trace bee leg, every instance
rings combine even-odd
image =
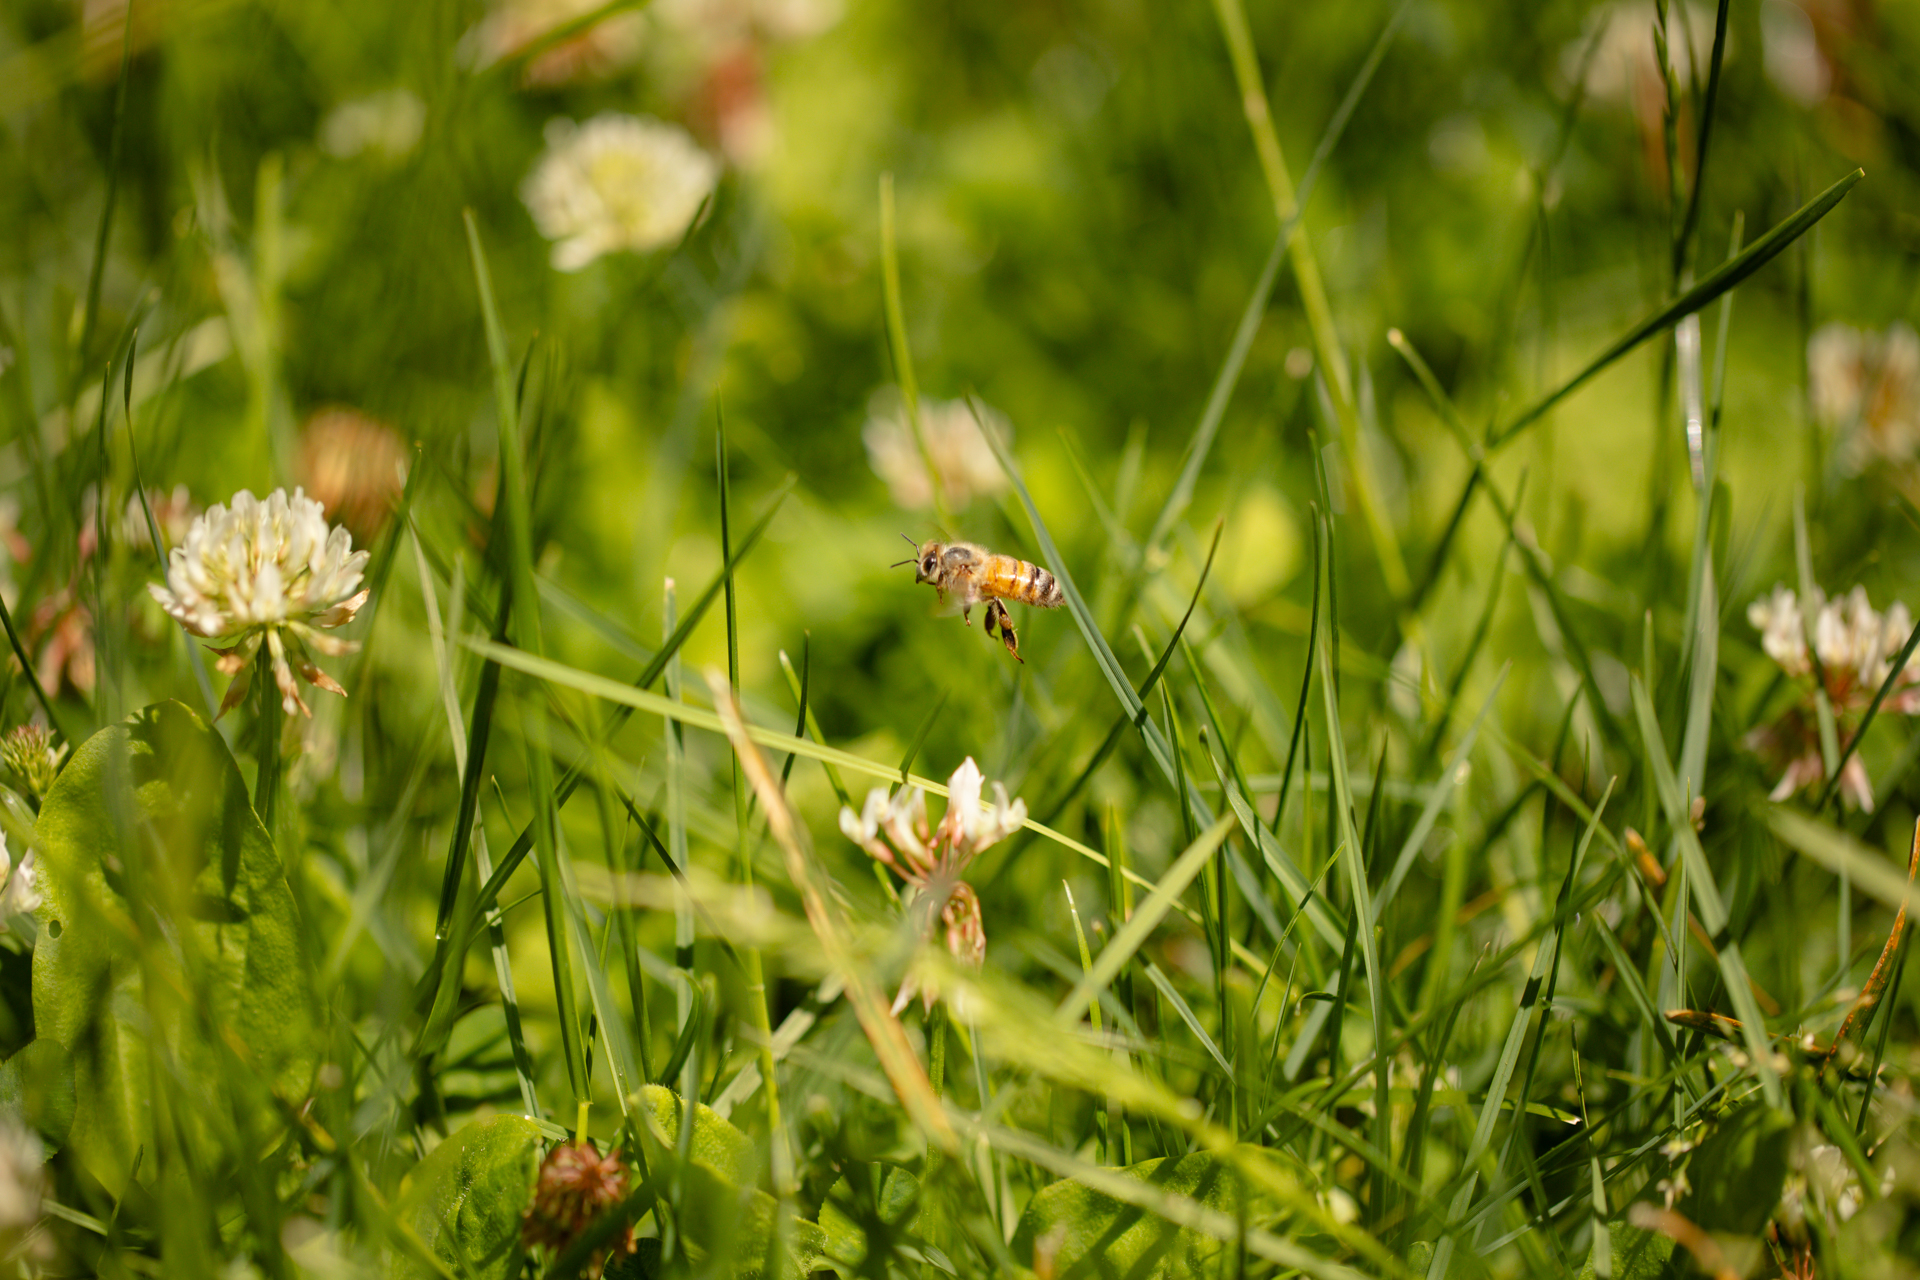
[[[970,627],[970,615],[971,605],[967,604],[962,607],[963,622]]]
[[[1025,664],[1018,651],[1018,637],[1009,613],[1000,601],[996,600],[990,603],[985,621],[986,632],[992,637],[997,627],[1000,638],[1008,651],[1016,660]]]

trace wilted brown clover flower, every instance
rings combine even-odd
[[[321,504],[330,519],[346,526],[362,543],[373,541],[397,508],[404,489],[408,458],[407,445],[392,427],[356,410],[336,407],[315,412],[303,427],[300,445],[300,467],[306,493]]]
[[[1883,615],[1871,607],[1865,589],[1857,586],[1840,599],[1828,600],[1816,586],[1814,640],[1809,649],[1801,603],[1793,590],[1777,585],[1771,594],[1750,604],[1747,618],[1762,634],[1762,648],[1799,687],[1801,697],[1773,722],[1749,732],[1744,742],[1782,772],[1770,798],[1778,801],[1826,777],[1815,709],[1816,680],[1826,693],[1839,730],[1839,744],[1844,750],[1861,716],[1887,678],[1914,624],[1905,605],[1896,601]],[[1920,714],[1920,653],[1903,667],[1879,710],[1883,714]],[[1875,802],[1864,766],[1856,752],[1844,764],[1838,784],[1841,796],[1848,804],[1871,813]]]
[[[982,805],[983,776],[970,756],[950,777],[947,809],[938,830],[929,830],[923,789],[915,786],[890,795],[886,787],[870,790],[861,814],[843,805],[839,820],[842,833],[904,879],[909,887],[905,908],[919,923],[923,937],[932,935],[937,914],[951,955],[974,969],[984,963],[985,935],[979,900],[972,887],[959,878],[975,856],[1020,828],[1028,812],[1023,800],[1009,800],[1003,783],[993,783],[995,804]],[[897,1014],[916,992],[917,981],[910,975],[903,983],[892,1009]]]
[[[591,1225],[627,1198],[629,1176],[617,1150],[601,1157],[591,1140],[584,1140],[554,1147],[541,1164],[532,1201],[522,1219],[522,1242],[529,1249],[544,1246],[558,1255],[574,1243]],[[614,1254],[632,1254],[638,1248],[633,1226],[629,1221],[601,1256],[591,1262],[586,1271],[597,1280]]]

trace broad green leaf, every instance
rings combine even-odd
[[[1015,1259],[1056,1276],[1124,1275],[1136,1280],[1214,1277],[1227,1242],[1171,1223],[1145,1209],[1070,1180],[1062,1180],[1037,1193],[1020,1219],[1010,1248]],[[1214,1153],[1202,1151],[1177,1158],[1156,1158],[1126,1168],[1120,1172],[1256,1225],[1272,1221],[1279,1214],[1278,1206]]]
[[[1676,1243],[1670,1236],[1630,1225],[1623,1218],[1607,1224],[1610,1242],[1611,1280],[1668,1280],[1682,1273],[1672,1259]],[[1594,1261],[1590,1257],[1581,1273],[1580,1280],[1601,1280]]]
[[[689,1160],[733,1185],[751,1185],[757,1179],[758,1161],[752,1139],[704,1104],[696,1104]],[[679,1096],[662,1086],[649,1084],[640,1089],[641,1106],[639,1110],[654,1130],[654,1136],[667,1151],[677,1150],[684,1104]]]
[[[1692,1154],[1686,1173],[1691,1190],[1675,1208],[1702,1229],[1750,1237],[1760,1233],[1779,1201],[1786,1176],[1794,1121],[1790,1114],[1754,1102],[1721,1121]]]
[[[59,1042],[40,1037],[0,1064],[0,1110],[12,1111],[40,1134],[49,1155],[63,1146],[73,1123],[75,1112],[74,1066],[71,1056]]]
[[[538,1164],[541,1129],[530,1119],[512,1115],[499,1115],[467,1124],[442,1142],[404,1179],[395,1207],[397,1220],[416,1234],[422,1244],[455,1275],[478,1280],[503,1280],[518,1273],[521,1220],[530,1201]],[[423,1262],[395,1253],[388,1265],[389,1280],[410,1280],[435,1274]]]
[[[43,892],[31,983],[37,1032],[71,1051],[77,1107],[67,1146],[114,1195],[119,1195],[139,1152],[155,1152],[153,1083],[164,1079],[176,1093],[167,1106],[188,1142],[209,1138],[198,1116],[231,1113],[238,1094],[250,1094],[264,1119],[278,1110],[268,1090],[291,1112],[305,1098],[311,1078],[316,1017],[311,975],[295,905],[270,839],[254,813],[239,772],[222,739],[182,704],[169,701],[148,707],[83,742],[45,799],[35,830]]]
[[[710,1267],[716,1254],[725,1259],[722,1268],[705,1273],[730,1275],[745,1280],[762,1275],[779,1217],[779,1201],[752,1185],[762,1164],[754,1140],[705,1105],[696,1103],[679,1221],[694,1259]],[[639,1092],[639,1105],[632,1110],[635,1121],[645,1123],[651,1143],[648,1162],[672,1161],[679,1148],[680,1123],[685,1110],[682,1098],[660,1085],[645,1085]],[[785,1249],[779,1276],[802,1277],[828,1263],[828,1237],[819,1224],[795,1217],[783,1225]]]
[[[844,1176],[834,1183],[818,1214],[826,1241],[826,1254],[834,1261],[856,1270],[867,1258],[872,1237],[913,1236],[919,1223],[920,1182],[909,1170],[898,1165],[873,1162],[857,1170],[853,1181]]]

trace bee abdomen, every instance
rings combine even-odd
[[[995,557],[987,576],[987,585],[993,594],[1039,608],[1053,608],[1063,603],[1064,597],[1054,576],[1044,567],[1009,556]]]
[[[1056,578],[1046,569],[1037,565],[1029,565],[1033,572],[1031,581],[1030,592],[1026,599],[1029,604],[1042,608],[1054,608],[1064,604],[1064,595]]]

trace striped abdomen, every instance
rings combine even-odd
[[[1051,608],[1060,606],[1065,600],[1056,578],[1044,567],[1003,554],[992,554],[978,577],[984,595],[1014,600],[1034,607]]]

